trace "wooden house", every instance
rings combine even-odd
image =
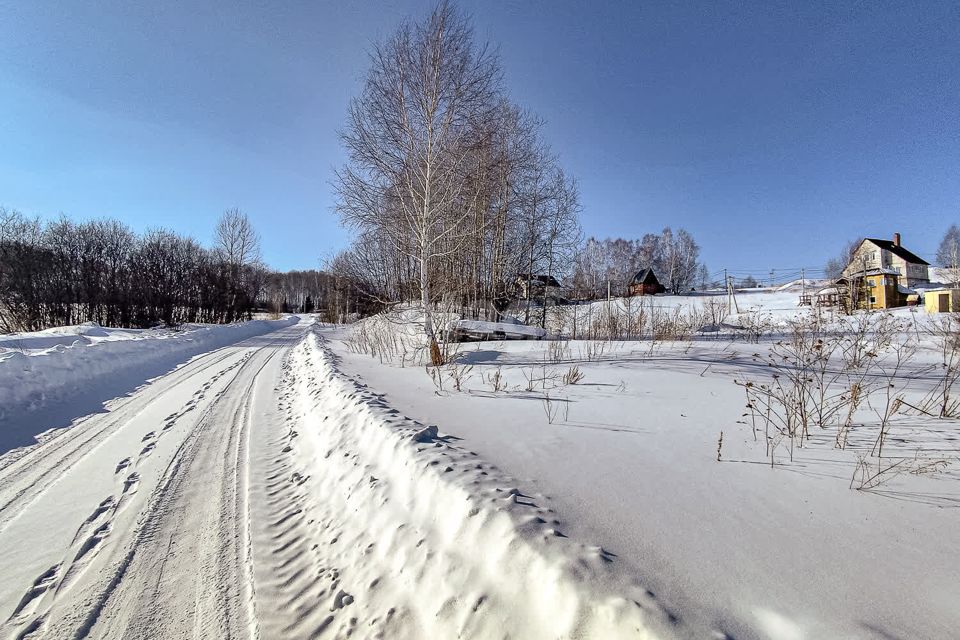
[[[660,283],[652,269],[646,268],[637,273],[628,285],[628,295],[632,296],[651,295],[665,292],[665,287]]]
[[[873,238],[864,238],[852,256],[842,275],[846,279],[865,277],[868,272],[882,272],[895,278],[898,284],[905,288],[925,285],[929,283],[929,263],[902,246],[900,233],[894,233],[892,241]]]
[[[856,249],[839,282],[846,285],[849,297],[848,303],[849,309],[887,309],[904,306],[916,300],[916,292],[910,288],[929,284],[929,263],[902,246],[900,233],[895,233],[892,240],[865,238]]]
[[[561,285],[552,275],[538,275],[518,274],[514,281],[514,291],[517,298],[522,299],[539,299],[545,297],[552,299],[559,298]]]

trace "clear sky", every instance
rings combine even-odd
[[[546,119],[546,136],[581,186],[586,234],[637,237],[665,226],[686,227],[698,240],[711,273],[726,267],[741,273],[820,265],[851,237],[903,235],[905,246],[930,260],[946,227],[960,216],[960,2],[858,2],[584,2],[572,0],[515,0],[460,4],[472,15],[478,36],[499,47],[508,88],[516,101]],[[348,242],[333,212],[332,169],[345,159],[338,140],[349,99],[360,90],[370,43],[387,36],[404,16],[424,16],[430,2],[62,1],[0,0],[0,204],[31,214],[121,218],[136,230],[163,225],[208,241],[220,211],[236,205],[249,214],[262,235],[266,260],[276,269],[312,268]]]

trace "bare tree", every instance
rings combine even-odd
[[[853,239],[846,243],[840,253],[835,257],[828,260],[825,266],[825,273],[827,278],[835,280],[841,277],[844,270],[849,264],[862,241],[861,239]]]
[[[260,263],[260,238],[246,214],[236,208],[225,210],[220,218],[215,229],[215,251],[225,268],[229,285],[229,308],[227,321],[238,319],[242,313],[242,307],[249,307],[249,303],[257,298],[263,281],[262,277],[263,267]]]
[[[425,22],[403,24],[392,38],[374,48],[363,92],[351,102],[348,125],[342,136],[350,157],[350,164],[338,173],[339,212],[346,223],[360,229],[381,228],[394,235],[398,248],[417,260],[425,333],[435,365],[441,359],[433,324],[430,277],[433,260],[455,250],[471,209],[460,205],[468,194],[464,177],[473,152],[489,132],[487,124],[496,113],[499,76],[497,60],[486,46],[476,45],[468,21],[447,2],[440,3]],[[411,235],[413,242],[409,245],[402,241]]]
[[[224,211],[220,218],[215,229],[215,250],[225,263],[237,266],[259,262],[261,258],[260,249],[260,238],[246,214],[235,207]]]
[[[660,234],[645,234],[641,240],[628,240],[620,238],[599,240],[591,237],[581,249],[575,262],[574,284],[576,289],[589,298],[606,295],[608,283],[611,291],[618,295],[625,294],[629,283],[636,273],[643,269],[652,268],[665,287],[677,295],[703,283],[706,278],[706,268],[699,260],[699,246],[688,231],[680,229],[675,233],[668,227]]]
[[[937,250],[936,259],[938,266],[942,267],[951,284],[955,285],[960,283],[960,228],[956,225],[950,225],[945,234]]]
[[[568,274],[575,254],[582,241],[581,231],[578,218],[580,209],[579,191],[575,180],[566,178],[562,170],[557,169],[553,178],[553,200],[551,204],[552,211],[545,228],[544,239],[546,247],[546,276],[559,279]],[[541,316],[541,327],[546,329],[547,289],[544,287],[543,312]]]

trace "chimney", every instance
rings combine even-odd
[[[897,247],[901,247],[901,235],[899,232],[895,232],[893,236],[893,245]]]

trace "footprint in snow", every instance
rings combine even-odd
[[[134,472],[129,475],[124,481],[123,494],[130,494],[135,493],[138,487],[140,480],[140,473]]]
[[[10,618],[11,621],[28,617],[35,612],[43,596],[56,584],[59,577],[60,564],[51,567],[37,578],[32,585],[21,599]],[[26,637],[22,633],[20,637]]]
[[[74,559],[74,564],[87,562],[94,552],[98,550],[103,541],[108,537],[112,530],[112,526],[111,522],[106,522],[96,529],[90,537],[82,545]]]
[[[87,531],[98,523],[106,514],[114,509],[116,505],[116,501],[113,496],[109,496],[100,503],[97,507],[86,519],[80,526],[76,532],[71,543],[72,544],[86,535]]]

